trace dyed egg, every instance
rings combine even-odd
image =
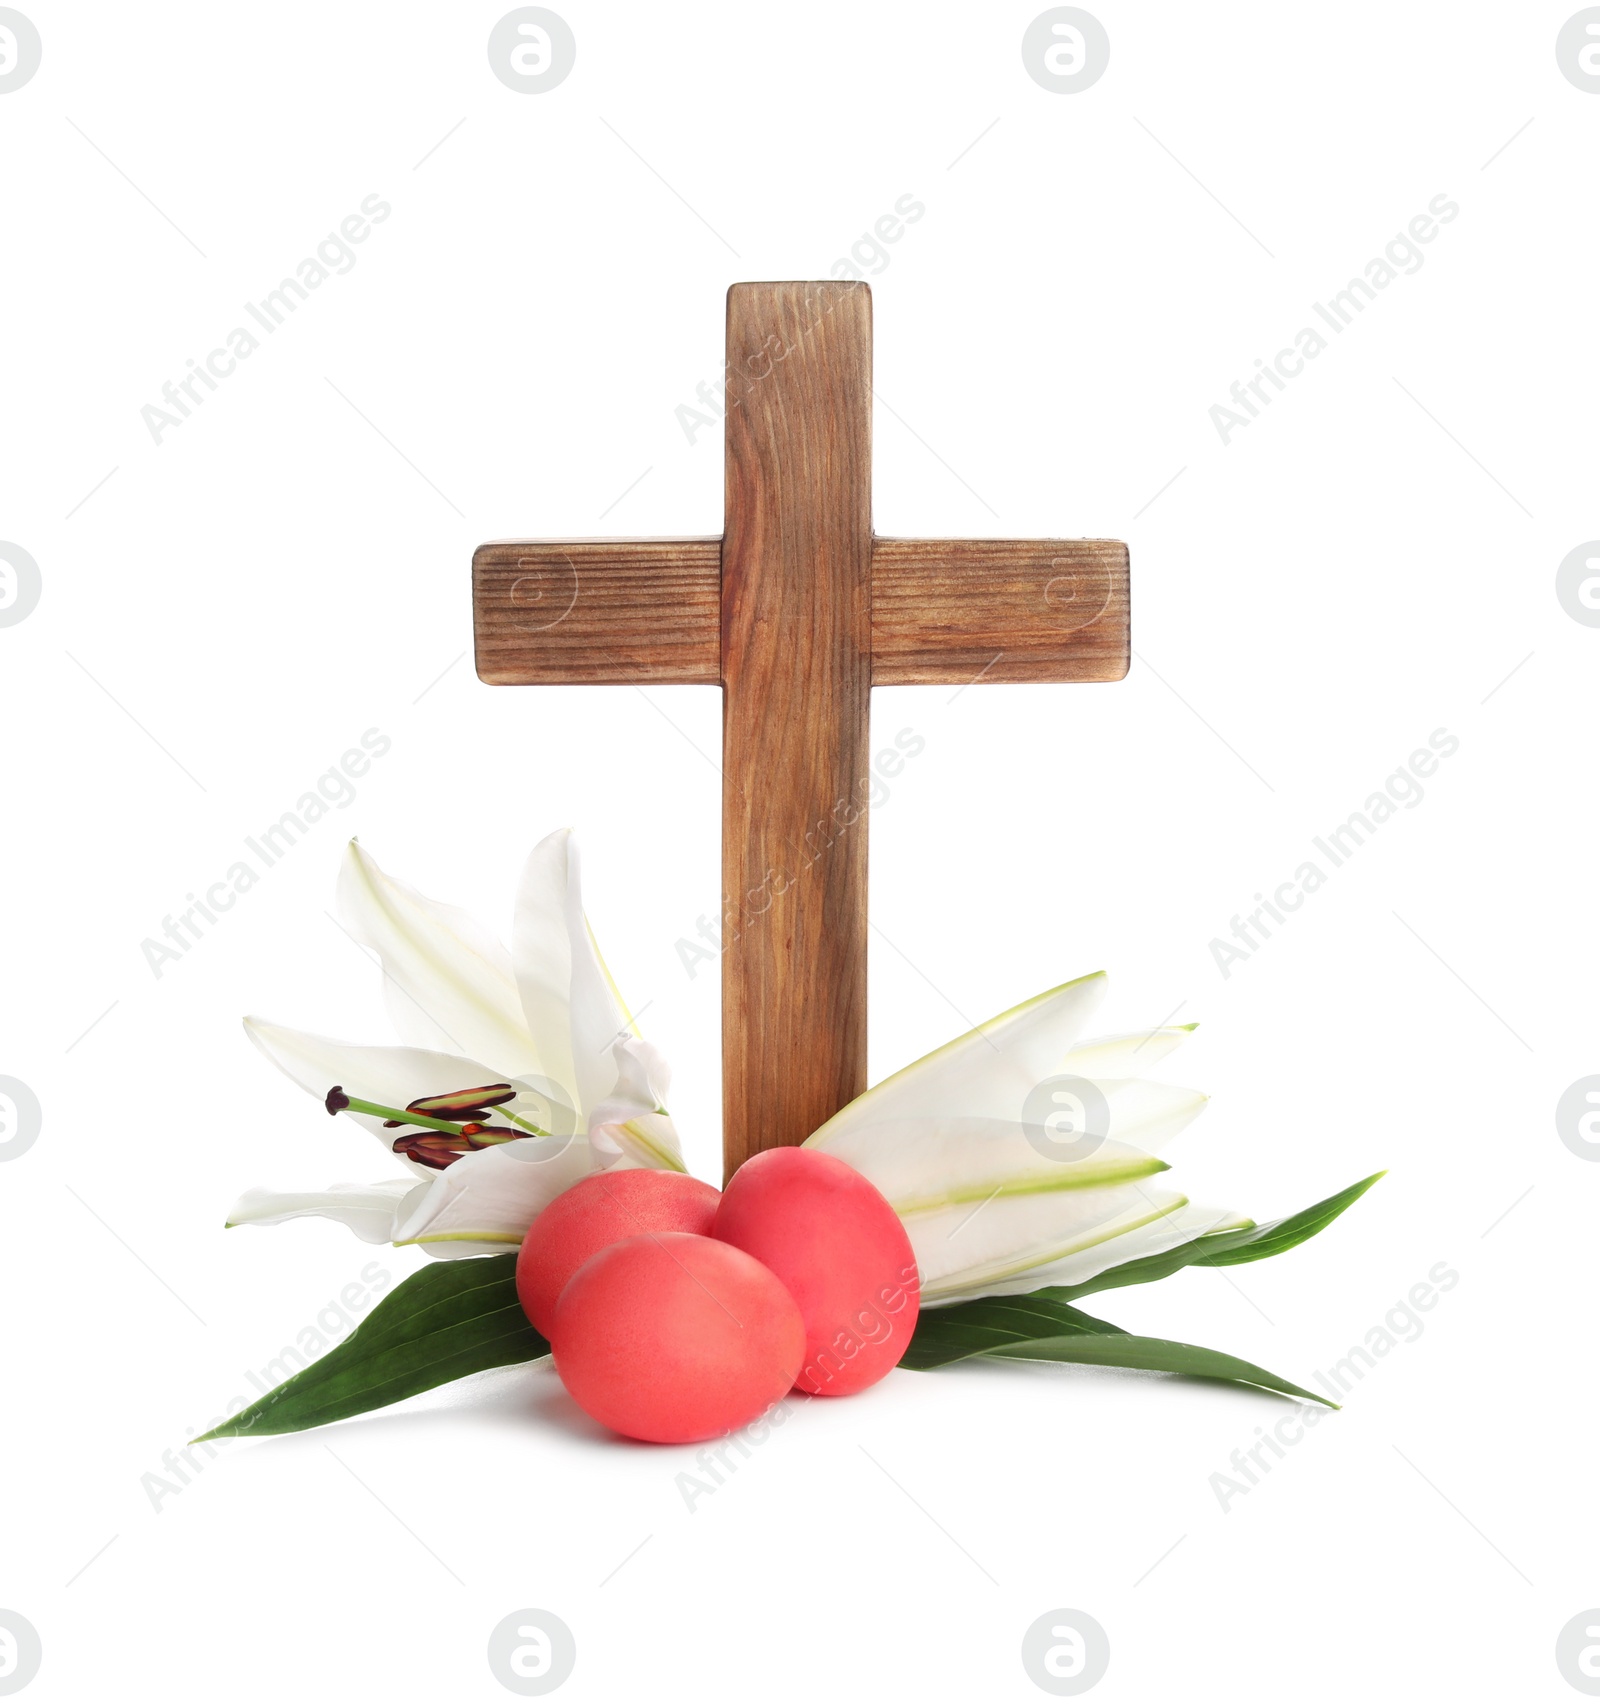
[[[571,1397],[593,1418],[625,1436],[652,1442],[687,1443],[723,1435],[755,1419],[793,1387],[801,1366],[806,1335],[798,1307],[778,1279],[754,1258],[724,1242],[680,1231],[626,1238],[591,1257],[568,1282],[557,1305],[551,1337],[557,1369]]]
[[[561,1290],[582,1264],[608,1245],[638,1234],[660,1231],[708,1233],[720,1195],[714,1187],[682,1173],[642,1168],[591,1173],[548,1203],[532,1222],[521,1246],[516,1267],[516,1284],[522,1307],[537,1331],[549,1339]]]
[[[805,1324],[806,1344],[799,1388],[817,1395],[848,1396],[873,1384],[897,1364],[915,1328],[919,1304],[918,1270],[907,1234],[889,1202],[866,1178],[838,1158],[806,1148],[776,1148],[755,1155],[741,1166],[722,1194],[710,1235],[751,1255],[778,1276],[795,1301]]]

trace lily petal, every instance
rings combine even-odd
[[[1061,1059],[1057,1071],[1090,1077],[1124,1077],[1148,1072],[1164,1059],[1198,1027],[1193,1024],[1162,1026],[1152,1030],[1094,1039],[1077,1044]]]
[[[1109,1079],[1072,1073],[1099,1094],[1104,1105],[1105,1123],[1102,1135],[1155,1154],[1205,1109],[1209,1099],[1203,1092],[1140,1078]]]
[[[492,1062],[491,1079],[549,1070],[527,1030],[507,949],[467,913],[431,900],[385,874],[356,841],[350,843],[336,890],[341,917],[352,934],[378,956],[384,969],[386,1004],[399,1036],[416,1047],[465,1055]]]
[[[646,1114],[620,1121],[599,1123],[590,1131],[591,1140],[597,1152],[628,1166],[686,1172],[680,1142],[671,1118],[665,1114]]]
[[[1096,973],[1047,992],[1000,1015],[906,1067],[851,1102],[807,1139],[807,1145],[830,1148],[842,1133],[890,1119],[966,1115],[1018,1120],[1030,1093],[1045,1079],[1063,1070],[1061,1063],[1108,987],[1105,973]]]
[[[1158,1253],[1207,1234],[1249,1226],[1253,1221],[1230,1211],[1194,1205],[1179,1197],[1176,1204],[1147,1188],[1143,1202],[1085,1231],[1060,1253],[1024,1266],[1019,1259],[982,1266],[949,1270],[922,1287],[923,1306],[938,1307],[980,1296],[1026,1293],[1049,1285],[1079,1285],[1112,1267]]]
[[[397,1217],[393,1240],[397,1245],[415,1244],[435,1258],[450,1259],[488,1253],[502,1253],[519,1246],[531,1221],[550,1200],[593,1170],[601,1169],[587,1137],[522,1139],[467,1154],[433,1177],[433,1183],[407,1204],[405,1214]]]
[[[632,1021],[602,963],[582,911],[580,862],[576,843],[569,829],[545,837],[528,857],[519,889],[513,928],[513,961],[526,1027],[547,1057],[543,1071],[575,1092],[581,1111],[587,1116],[613,1088],[613,1043],[632,1032]]]
[[[1137,1079],[1098,1081],[1110,1119],[1110,1130],[1077,1158],[1059,1159],[1054,1138],[1020,1121],[965,1117],[909,1118],[859,1126],[817,1144],[863,1173],[883,1193],[902,1220],[917,1257],[925,1302],[933,1307],[970,1296],[1032,1289],[1049,1282],[1070,1282],[1213,1228],[1215,1214],[1199,1228],[1182,1214],[1188,1198],[1152,1181],[1168,1167],[1147,1150],[1185,1125],[1205,1102],[1198,1094]]]
[[[1061,1199],[1033,1197],[998,1198],[987,1204],[972,1204],[964,1214],[949,1209],[904,1221],[919,1265],[925,1306],[937,1306],[971,1295],[1005,1294],[1062,1281],[1057,1275],[1075,1263],[1085,1263],[1093,1271],[1139,1254],[1169,1245],[1160,1228],[1189,1204],[1181,1192],[1131,1184]]]
[[[278,1068],[321,1102],[335,1084],[358,1098],[401,1109],[420,1097],[496,1081],[496,1073],[481,1063],[460,1056],[414,1048],[351,1044],[298,1031],[249,1016],[243,1022],[248,1037]],[[346,1109],[344,1114],[372,1132],[389,1152],[397,1132],[385,1129],[382,1119]],[[413,1168],[420,1176],[432,1177],[430,1169]]]
[[[273,1225],[301,1217],[320,1217],[336,1220],[350,1228],[363,1242],[390,1243],[397,1221],[404,1215],[412,1198],[420,1199],[430,1187],[402,1177],[372,1184],[339,1183],[321,1192],[276,1192],[258,1187],[245,1192],[231,1208],[226,1223],[229,1228],[244,1224]]]
[[[615,1080],[608,1094],[590,1108],[591,1124],[610,1123],[664,1111],[665,1094],[670,1082],[670,1073],[664,1055],[652,1044],[639,1037],[627,1036],[615,1042],[611,1051]]]
[[[903,1218],[946,1207],[969,1207],[997,1196],[1063,1197],[1129,1182],[1168,1170],[1165,1162],[1112,1137],[1102,1138],[1077,1159],[1055,1159],[1047,1139],[1037,1147],[1020,1121],[988,1118],[949,1117],[934,1119],[904,1119],[867,1126],[840,1134],[825,1144],[808,1141],[844,1161],[870,1180]]]

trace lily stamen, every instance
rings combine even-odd
[[[387,1128],[414,1126],[456,1134],[466,1120],[480,1122],[488,1117],[491,1109],[497,1109],[501,1117],[520,1127],[523,1134],[548,1138],[549,1131],[512,1111],[508,1105],[520,1093],[514,1085],[503,1083],[419,1098],[402,1110],[351,1097],[338,1085],[329,1092],[324,1104],[330,1114],[349,1109],[383,1118]],[[438,1114],[454,1111],[464,1117],[459,1123],[441,1119]]]
[[[454,1137],[426,1131],[408,1134],[397,1138],[392,1145],[393,1151],[432,1169],[443,1170],[463,1155],[486,1147],[522,1139],[518,1133],[503,1127],[487,1127],[473,1123],[464,1126],[460,1136]]]
[[[422,1097],[408,1104],[407,1114],[421,1113],[435,1117],[456,1117],[463,1121],[482,1121],[488,1118],[490,1109],[499,1107],[515,1099],[518,1092],[513,1085],[502,1083],[437,1095]],[[411,1119],[392,1119],[385,1122],[391,1126],[415,1122]]]
[[[402,1110],[352,1096],[336,1084],[324,1098],[329,1115],[348,1110],[383,1119],[386,1128],[418,1127],[393,1140],[390,1149],[432,1169],[442,1170],[467,1153],[522,1138],[526,1134],[545,1136],[549,1134],[511,1112],[504,1106],[519,1093],[513,1085],[499,1084],[419,1098]],[[524,1127],[522,1131],[483,1123],[476,1115],[488,1116],[490,1108],[500,1108],[501,1115]],[[460,1122],[436,1117],[438,1111],[457,1111],[474,1116]]]

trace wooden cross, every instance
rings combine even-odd
[[[723,939],[724,1160],[727,1175],[758,1150],[800,1142],[867,1086],[867,794],[870,787],[869,694],[872,685],[1119,680],[1130,655],[1127,546],[1113,541],[928,540],[876,538],[871,527],[871,297],[863,282],[738,283],[728,290],[724,534],[716,539],[503,541],[480,546],[472,563],[477,674],[488,684],[693,683],[723,687]]]

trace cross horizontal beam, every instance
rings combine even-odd
[[[490,542],[478,548],[473,557],[473,600],[477,674],[495,685],[683,683],[721,685],[721,541],[720,537],[646,540],[588,539]]]
[[[871,560],[871,679],[873,685],[1116,681],[1126,676],[1130,655],[1129,560],[1125,543],[1100,540],[927,540],[874,537]],[[477,674],[491,684],[722,684],[721,539],[499,541],[480,546],[472,561]]]

